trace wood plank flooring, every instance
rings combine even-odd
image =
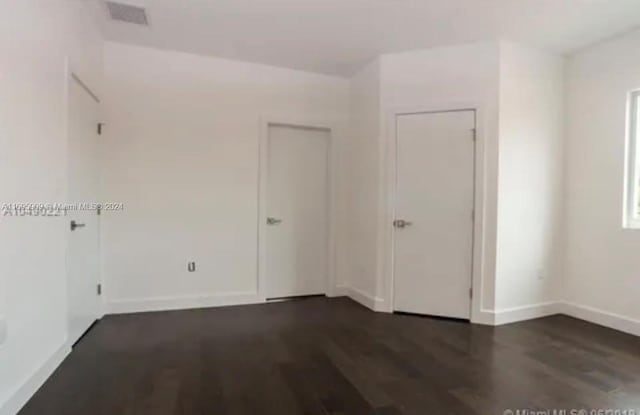
[[[502,415],[505,410],[598,409],[640,410],[640,339],[564,316],[557,316],[494,328],[453,321],[412,316],[374,313],[347,299],[315,298],[270,304],[198,310],[109,316],[100,321],[19,414],[24,415],[89,415],[364,414]]]

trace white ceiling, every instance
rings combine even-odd
[[[640,26],[640,0],[116,0],[125,3],[147,8],[150,26],[146,28],[109,20],[102,0],[94,0],[99,2],[103,29],[107,40],[268,64],[323,73],[347,76],[379,54],[466,42],[493,39],[500,37],[566,53]]]

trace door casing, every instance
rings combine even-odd
[[[438,102],[414,107],[393,109],[387,112],[386,139],[381,143],[380,154],[384,164],[381,170],[381,210],[379,218],[379,227],[380,233],[378,242],[379,262],[377,266],[379,284],[382,288],[381,297],[376,299],[376,311],[394,312],[394,259],[393,222],[396,214],[395,205],[397,186],[397,117],[403,115],[457,111],[474,111],[476,121],[475,130],[474,185],[474,212],[472,258],[472,272],[470,278],[473,295],[470,302],[471,312],[471,322],[484,323],[487,312],[482,301],[483,283],[484,252],[486,235],[485,224],[486,200],[485,187],[486,174],[485,157],[486,152],[484,112],[482,105],[474,102]]]
[[[258,231],[257,292],[261,301],[267,301],[267,293],[266,288],[268,283],[266,266],[267,254],[267,240],[266,236],[267,228],[268,173],[269,147],[269,126],[280,126],[296,128],[307,128],[324,130],[328,131],[329,149],[327,168],[328,172],[328,204],[327,208],[328,220],[327,241],[328,245],[327,254],[327,268],[328,272],[325,293],[329,297],[336,296],[336,250],[337,208],[336,204],[337,196],[336,192],[337,186],[337,154],[336,135],[337,127],[333,123],[325,121],[300,119],[277,116],[262,117],[259,147],[259,163],[258,180],[259,184],[258,205]]]
[[[65,134],[68,146],[69,135],[71,132],[70,121],[70,98],[72,85],[75,84],[80,87],[95,101],[99,111],[100,100],[98,96],[73,69],[70,63],[68,56],[65,61],[65,89],[64,102],[66,114],[65,121]],[[100,229],[100,218],[96,218],[97,247],[98,251],[96,254],[98,261],[96,265],[96,282],[100,287],[100,294],[97,285],[94,293],[97,309],[96,320],[101,319],[104,315],[103,289],[104,285],[101,269],[101,261],[100,240],[101,236]],[[65,228],[65,237],[66,254],[65,252],[67,290],[69,290],[70,278],[70,271],[68,262],[71,233],[69,230],[70,216],[63,216],[63,220]],[[73,341],[78,339],[72,339],[69,324],[67,327],[67,346],[73,346]],[[67,321],[69,322],[71,318],[70,299],[67,291]],[[70,157],[69,149],[67,149],[67,157]],[[100,165],[96,166],[99,175]],[[98,203],[100,201],[97,200],[93,201],[85,201]],[[98,152],[101,147],[98,140]],[[67,182],[72,180],[67,176]],[[96,125],[96,136],[97,134],[98,125]],[[98,161],[101,155],[98,153]],[[97,195],[100,189],[96,189]],[[67,194],[69,193],[69,189],[67,189]]]
[[[404,295],[405,303],[401,304],[396,294],[400,292],[398,286],[400,281],[397,267],[401,265],[396,258],[399,254],[396,246],[401,240],[405,240],[415,234],[411,232],[412,228],[407,231],[401,231],[395,227],[393,229],[393,256],[394,296],[392,300],[394,305],[394,311],[401,312],[405,312],[422,313],[428,315],[436,315],[444,317],[461,318],[470,320],[471,310],[471,298],[467,296],[472,284],[472,273],[471,273],[473,253],[473,211],[475,204],[475,131],[476,123],[475,119],[476,115],[475,110],[452,110],[448,111],[441,111],[413,113],[408,115],[403,114],[396,116],[396,148],[398,148],[403,137],[400,132],[400,119],[407,117],[418,117],[441,116],[462,117],[460,118],[454,118],[456,123],[467,123],[463,128],[455,126],[455,134],[465,134],[467,137],[456,137],[456,143],[448,140],[441,143],[445,146],[441,150],[446,151],[451,148],[458,148],[463,154],[457,153],[456,157],[464,158],[464,152],[469,158],[471,165],[461,166],[454,171],[457,173],[463,172],[464,175],[452,178],[457,181],[460,187],[465,181],[470,187],[464,196],[457,197],[469,197],[470,206],[466,204],[462,217],[458,217],[454,226],[462,226],[457,230],[462,232],[456,233],[458,240],[455,246],[458,248],[458,243],[462,243],[465,239],[469,244],[464,246],[471,249],[465,253],[464,257],[456,258],[454,262],[458,262],[458,259],[470,268],[462,274],[456,274],[462,279],[456,278],[450,282],[459,289],[462,288],[462,298],[449,291],[449,296],[454,296],[452,303],[442,304],[438,306],[432,307],[427,302],[420,306],[416,305],[417,298],[411,296],[415,294],[416,284],[420,284],[421,278],[412,280],[413,276],[404,274],[411,281],[405,281],[404,288]],[[399,162],[400,153],[396,153],[396,167],[395,172],[396,176],[394,198],[394,210],[398,209],[400,195],[397,191],[400,186],[400,171],[404,165]],[[408,206],[405,199],[403,213],[399,216],[396,215],[395,220],[400,219],[406,219],[415,220],[420,223],[438,218],[432,217],[420,217],[419,210],[412,213],[416,216],[410,215],[406,217],[407,209],[411,210],[411,206]],[[445,285],[451,285],[439,279],[434,279],[433,276],[425,275],[426,279],[430,280],[430,284],[444,284],[442,285],[429,285],[436,294],[440,288],[446,291]],[[423,244],[428,245],[434,241],[428,237],[427,240],[422,239],[416,240],[411,245],[421,251],[420,247]],[[413,157],[417,156],[417,159],[424,160],[430,156],[427,154],[420,154],[424,149],[414,149],[410,152]],[[424,131],[418,133],[421,144],[429,145],[429,137],[421,137],[424,133]],[[450,269],[449,263],[454,259],[450,258],[438,265]],[[415,181],[416,177],[409,177],[405,175],[403,185],[408,186],[407,180],[411,181]],[[436,227],[439,220],[438,219],[429,225]],[[412,198],[410,194],[404,193],[403,198]],[[431,298],[434,302],[438,302],[437,295]],[[454,254],[454,252],[446,251],[441,254]],[[442,184],[442,178],[439,178],[435,181]],[[409,232],[409,235],[401,236],[403,232]],[[469,149],[468,145],[470,145],[471,152],[466,154]],[[435,249],[438,244],[430,245]],[[417,197],[420,193],[419,192],[413,195]],[[406,120],[411,124],[411,118]],[[434,143],[439,142],[436,137]],[[420,204],[420,200],[413,200]],[[416,264],[403,264],[411,266]],[[445,273],[445,268],[440,270]],[[430,119],[432,123],[437,121]],[[436,159],[440,157],[436,154]],[[460,267],[460,262],[456,265]],[[416,137],[414,130],[413,136]],[[439,261],[434,258],[437,263]]]

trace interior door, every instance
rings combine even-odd
[[[67,253],[69,333],[69,341],[74,344],[94,322],[99,316],[99,301],[97,289],[99,281],[99,235],[97,210],[91,206],[81,206],[82,203],[98,203],[99,171],[98,135],[97,131],[98,119],[98,102],[74,76],[69,82],[68,158],[68,201],[72,204],[77,204],[78,209],[71,209],[67,213],[69,235]]]
[[[398,311],[466,319],[470,318],[470,295],[472,268],[474,191],[475,111],[452,111],[397,116],[397,178],[395,202],[394,241],[394,309]]]
[[[271,125],[268,134],[267,214],[266,243],[266,288],[267,298],[278,298],[296,296],[322,294],[326,293],[328,264],[328,160],[330,134],[327,130]]]

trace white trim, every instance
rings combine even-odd
[[[496,325],[495,323],[496,319],[495,312],[492,310],[483,309],[476,312],[472,317],[471,323],[476,324],[492,326]]]
[[[70,141],[70,105],[71,87],[74,83],[82,88],[96,103],[99,115],[101,112],[101,102],[98,95],[89,86],[73,69],[70,57],[66,55],[64,63],[64,85],[63,102],[65,114],[64,125],[65,149],[65,172],[66,176],[65,189],[65,198],[69,200],[69,178],[68,171],[70,151],[69,143]],[[102,242],[101,215],[96,218],[97,228],[97,248],[98,250],[97,279],[96,283],[101,285],[102,292],[97,299],[96,321],[100,320],[105,314],[105,283],[102,270],[103,259],[101,246]],[[70,288],[70,280],[69,265],[67,262],[71,234],[65,231],[65,312],[67,323],[67,330],[66,334],[69,338],[70,304],[69,292]],[[102,170],[100,165],[97,166],[100,181],[101,179]],[[100,143],[98,138],[98,147],[100,147]]]
[[[255,292],[238,292],[210,295],[193,295],[179,296],[159,297],[135,299],[114,300],[106,302],[106,310],[107,314],[116,314],[146,312],[177,310],[183,310],[238,305],[257,304],[266,302]]]
[[[498,326],[499,325],[507,324],[529,320],[554,315],[559,313],[559,305],[555,302],[548,302],[544,303],[522,306],[500,309],[493,312],[494,318],[494,325]]]
[[[598,325],[640,337],[640,319],[633,318],[587,306],[568,302],[548,302],[539,304],[496,310],[482,310],[479,321],[473,321],[476,323],[496,326],[506,324],[529,320],[558,314],[565,315]]]
[[[640,229],[640,219],[634,218],[628,218],[626,223],[625,225],[625,229],[630,230],[636,230]]]
[[[559,314],[561,313],[560,303],[554,302],[547,302],[543,303],[506,308],[495,310],[483,309],[478,311],[475,316],[473,323],[478,324],[494,326],[498,326],[508,324]]]
[[[559,303],[559,311],[563,314],[589,322],[640,337],[640,320],[588,306],[567,302]]]
[[[352,287],[349,287],[348,294],[350,298],[373,311],[387,311],[383,309],[384,302],[383,299],[374,296],[360,289]]]
[[[65,359],[71,351],[71,348],[65,343],[61,346],[41,365],[34,372],[19,388],[12,393],[8,399],[0,408],[0,415],[14,415],[18,413]]]
[[[266,262],[266,234],[267,228],[266,221],[268,214],[266,209],[267,203],[267,182],[268,152],[269,126],[276,125],[327,130],[329,134],[328,177],[329,193],[328,208],[329,221],[328,238],[328,271],[325,294],[330,297],[335,296],[336,284],[336,278],[337,216],[337,195],[338,147],[337,139],[339,130],[335,123],[323,120],[317,120],[301,119],[278,115],[261,116],[260,125],[258,181],[259,185],[258,196],[258,226],[257,291],[261,299],[266,300],[267,293],[266,288],[267,283]]]
[[[338,297],[349,296],[350,290],[350,288],[346,285],[339,285],[334,288],[332,295],[329,296],[332,297]]]
[[[640,179],[640,160],[637,160],[640,156],[638,137],[640,136],[638,121],[637,117],[639,109],[638,104],[640,100],[640,90],[632,90],[627,95],[627,101],[625,129],[625,155],[623,206],[623,228],[632,229],[636,229],[640,228],[640,217],[637,210],[640,197],[637,187]]]
[[[382,208],[379,218],[380,239],[378,249],[381,262],[378,266],[379,279],[383,282],[382,305],[384,311],[393,312],[394,287],[393,264],[393,229],[396,170],[396,119],[399,114],[429,113],[468,110],[475,112],[475,140],[474,203],[475,217],[473,232],[472,274],[469,279],[474,295],[470,302],[470,320],[475,323],[486,324],[486,317],[483,313],[482,299],[484,280],[483,274],[485,251],[485,220],[487,202],[486,187],[485,182],[488,174],[485,159],[486,150],[484,113],[483,106],[476,102],[439,102],[422,105],[418,107],[396,108],[388,111],[385,119],[386,125],[383,142],[381,146],[381,160],[383,164],[380,187]]]

